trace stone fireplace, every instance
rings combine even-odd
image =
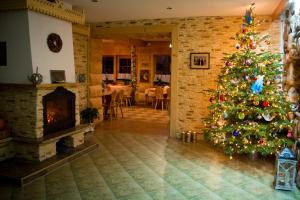
[[[64,84],[43,84],[35,86],[24,84],[0,84],[0,116],[5,116],[9,126],[12,130],[13,136],[13,147],[16,157],[29,160],[40,161],[53,157],[57,154],[57,143],[63,143],[66,147],[74,148],[84,143],[85,126],[80,125],[80,119],[79,112],[77,84],[75,83],[66,83]]]

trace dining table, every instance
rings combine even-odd
[[[116,91],[117,93],[123,90],[124,92],[125,93],[128,89],[129,88],[131,87],[127,85],[109,85],[111,84],[107,85],[106,89],[109,93],[110,92]]]

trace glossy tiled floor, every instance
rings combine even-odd
[[[226,199],[230,200],[241,199],[258,199],[265,200],[270,199],[275,200],[300,199],[300,192],[296,188],[293,192],[275,191],[272,186],[273,178],[273,164],[267,162],[248,159],[240,160],[236,159],[230,160],[221,153],[217,152],[204,142],[200,142],[196,144],[185,144],[173,139],[168,139],[168,119],[166,111],[147,109],[126,109],[124,119],[103,122],[98,128],[95,133],[96,138],[100,145],[99,149],[79,158],[22,188],[18,188],[5,184],[0,185],[0,199],[62,199],[66,200],[87,199],[130,199],[134,200],[153,199],[168,199],[172,200],[197,199],[209,200]]]

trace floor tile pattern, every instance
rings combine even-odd
[[[22,188],[15,187],[8,184],[0,184],[0,200],[10,199],[48,200],[60,199],[69,200],[112,200],[116,199],[125,200],[161,200],[165,199],[176,200],[183,200],[187,199],[196,200],[218,200],[253,199],[265,200],[272,199],[289,200],[300,199],[300,191],[295,188],[294,192],[276,191],[272,187],[274,168],[272,163],[261,160],[254,160],[250,158],[230,160],[221,153],[202,141],[189,144],[168,138],[168,119],[167,111],[155,110],[149,108],[130,108],[125,110],[124,118],[102,123],[96,128],[95,138],[100,144],[99,149],[81,157],[38,179]]]

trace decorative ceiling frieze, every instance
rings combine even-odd
[[[18,10],[27,9],[50,16],[67,21],[78,24],[84,24],[85,22],[85,13],[82,9],[81,11],[64,8],[63,4],[63,0],[1,0],[0,9],[0,11]]]

